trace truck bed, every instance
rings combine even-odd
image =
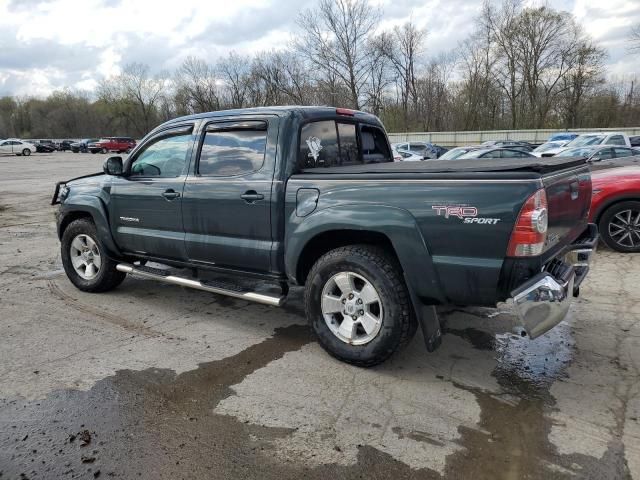
[[[380,175],[382,179],[387,174],[402,174],[412,175],[421,174],[464,174],[467,178],[469,174],[486,174],[492,178],[496,173],[513,174],[518,178],[535,178],[559,171],[584,165],[587,159],[583,157],[542,157],[544,158],[528,159],[519,158],[509,159],[478,159],[456,160],[434,160],[410,162],[396,162],[376,163],[348,166],[306,169],[302,171],[303,174],[324,175],[354,175],[371,174]]]

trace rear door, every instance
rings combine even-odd
[[[276,117],[254,117],[235,120],[215,121],[205,125],[200,138],[196,162],[185,184],[183,204],[186,252],[190,261],[224,268],[269,272],[272,246],[271,215],[273,164],[276,150],[278,121]]]
[[[184,232],[182,217],[182,197],[185,179],[195,140],[192,132],[194,125],[183,126],[162,131],[146,141],[144,146],[137,151],[130,164],[130,173],[126,176],[113,178],[111,189],[109,209],[111,226],[117,244],[123,251],[155,257],[185,261]]]

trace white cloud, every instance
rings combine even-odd
[[[295,19],[300,10],[314,5],[318,0],[236,0],[232,2],[217,0],[204,3],[200,0],[182,0],[178,2],[160,2],[153,0],[15,0],[0,3],[0,94],[15,93],[41,95],[65,86],[91,90],[104,78],[119,73],[123,65],[135,61],[149,64],[153,70],[174,69],[186,56],[195,55],[211,61],[233,50],[244,53],[281,48],[287,45],[296,30]],[[434,55],[453,50],[473,29],[476,16],[481,6],[481,0],[371,0],[373,6],[380,6],[384,11],[380,29],[398,25],[410,18],[418,25],[427,29],[427,55]],[[638,71],[637,62],[627,55],[625,45],[628,28],[633,23],[640,23],[640,2],[636,0],[595,1],[591,0],[551,0],[551,6],[572,11],[586,28],[610,54],[611,71],[619,75]],[[537,4],[544,0],[528,0],[527,4]]]

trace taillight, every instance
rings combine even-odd
[[[528,198],[521,210],[519,214],[512,232],[506,256],[517,257],[535,256],[542,253],[546,239],[548,226],[548,207],[546,193],[544,189],[540,189]]]

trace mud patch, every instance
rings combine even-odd
[[[310,342],[308,327],[295,325],[276,330],[274,336],[230,358],[202,364],[195,370],[177,375],[171,370],[150,369],[137,372],[125,370],[102,380],[87,392],[68,390],[54,392],[42,401],[0,401],[0,423],[5,426],[0,437],[0,462],[3,478],[94,478],[97,472],[107,478],[134,478],[157,479],[192,478],[320,479],[333,478],[360,478],[364,472],[375,473],[378,478],[437,478],[432,472],[412,470],[388,455],[368,446],[358,446],[358,465],[351,467],[325,465],[310,469],[299,463],[277,461],[270,454],[271,443],[278,438],[291,433],[290,429],[262,427],[243,423],[232,417],[216,414],[212,411],[220,401],[233,393],[232,386],[254,371]],[[80,442],[79,433],[89,438],[91,442]]]
[[[462,472],[475,472],[468,478],[481,479],[565,479],[574,478],[630,479],[630,474],[623,455],[615,455],[610,451],[601,459],[579,454],[561,455],[549,440],[552,422],[548,415],[554,409],[555,401],[549,390],[553,382],[567,378],[566,368],[572,359],[574,346],[569,326],[563,323],[545,336],[533,341],[509,334],[495,336],[496,366],[492,374],[497,380],[501,388],[500,394],[453,382],[455,386],[474,395],[481,409],[481,417],[477,428],[459,427],[461,438],[459,442],[466,449],[449,456],[444,477],[458,478]],[[473,343],[474,337],[467,339]]]

